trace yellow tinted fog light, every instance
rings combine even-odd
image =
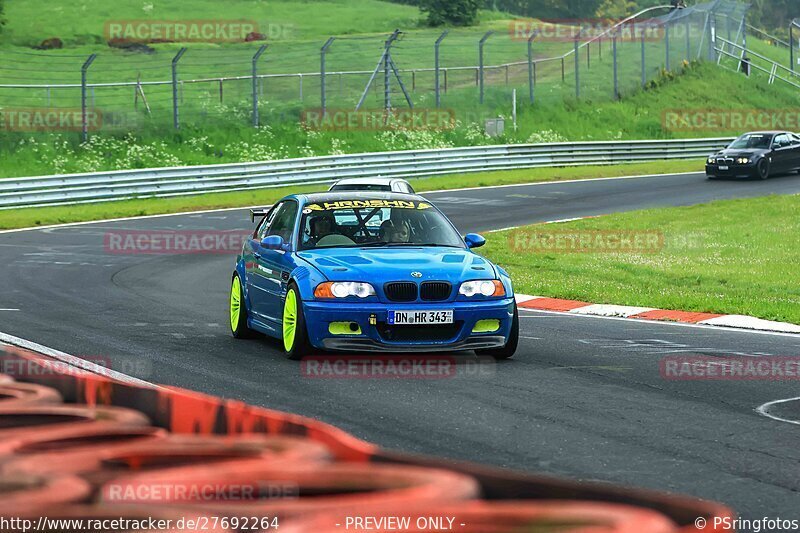
[[[359,335],[362,333],[359,324],[355,322],[333,322],[329,324],[329,332],[333,335]]]
[[[488,319],[484,320],[479,320],[472,329],[472,333],[485,333],[492,332],[496,331],[500,329],[500,321],[496,319]]]

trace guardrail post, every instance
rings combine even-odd
[[[580,30],[574,42],[575,76],[575,89],[576,99],[580,99],[580,67],[579,46],[579,42],[581,34]]]
[[[175,129],[180,129],[179,114],[178,90],[177,69],[178,62],[188,49],[183,47],[177,53],[172,60],[171,68],[172,76],[173,110],[173,124]]]
[[[533,60],[533,41],[538,33],[534,31],[527,41],[528,74],[529,90],[529,99],[531,104],[533,104],[535,100],[535,76],[534,74],[535,64]]]
[[[257,68],[258,60],[267,48],[267,44],[261,45],[252,58],[252,118],[254,127],[258,128],[260,124],[260,120],[258,102],[259,104],[258,81]]]
[[[495,31],[489,31],[479,40],[479,76],[480,96],[479,100],[482,105],[484,102],[485,91],[484,52],[484,48],[485,44],[488,39]]]
[[[321,111],[323,118],[327,115],[326,69],[326,56],[329,49],[336,37],[330,37],[321,48],[320,53],[320,74],[321,96]]]
[[[436,108],[440,108],[441,104],[440,67],[440,47],[442,42],[449,33],[446,29],[438,38],[435,42],[434,58],[435,66],[435,102]]]
[[[96,58],[98,54],[91,54],[83,64],[81,68],[81,110],[82,132],[82,139],[85,143],[88,139],[88,132],[87,99],[87,74],[89,68]]]

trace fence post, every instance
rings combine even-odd
[[[480,97],[480,103],[483,104],[484,102],[485,87],[484,68],[484,48],[485,44],[488,39],[495,31],[488,31],[481,39],[479,42],[479,75]]]
[[[793,75],[796,69],[795,68],[796,56],[795,51],[795,41],[794,34],[795,28],[800,28],[800,24],[798,24],[798,19],[793,19],[790,25],[790,42],[789,40],[790,48],[790,53],[791,71]]]
[[[388,124],[391,108],[391,46],[400,34],[400,30],[395,30],[391,36],[387,40],[385,44],[385,50],[383,58],[384,72],[384,108],[386,112],[386,119]]]
[[[89,68],[96,58],[98,54],[91,54],[83,64],[81,68],[81,106],[82,128],[82,138],[85,143],[88,139],[88,132],[87,99],[87,73]]]
[[[668,20],[665,24],[665,51],[666,55],[665,59],[666,65],[666,70],[669,71],[672,69],[670,64],[671,60],[670,39],[670,23]]]
[[[177,68],[178,62],[187,50],[187,48],[183,47],[177,53],[172,60],[171,68],[172,74],[173,112],[173,124],[175,129],[180,129],[179,114],[178,91]]]
[[[709,19],[709,55],[708,57],[709,61],[716,61],[716,17],[712,14]]]
[[[561,59],[561,67],[562,79],[562,83],[565,82],[565,57],[562,56]]]
[[[642,32],[641,41],[641,83],[643,88],[645,88],[647,83],[646,53],[646,36],[645,32]]]
[[[533,41],[536,36],[536,32],[532,32],[532,34],[529,38],[527,42],[528,70],[529,94],[529,99],[531,104],[533,104],[535,100],[535,86],[534,71],[535,65],[533,61]]]
[[[321,48],[320,53],[320,73],[321,95],[321,112],[324,119],[327,113],[326,73],[326,56],[329,49],[336,37],[330,37]]]
[[[448,31],[444,31],[438,38],[435,43],[434,57],[435,67],[435,96],[436,108],[440,108],[441,104],[440,69],[440,46],[442,42],[449,33]]]
[[[685,30],[686,32],[686,60],[688,63],[691,59],[691,29],[690,20],[688,16],[684,18],[686,18]]]
[[[260,120],[258,104],[259,100],[257,66],[258,60],[267,48],[267,44],[261,45],[252,58],[252,106],[253,104],[252,114],[253,126],[258,128],[260,124]]]
[[[612,38],[613,62],[613,73],[614,95],[614,99],[620,99],[619,83],[618,76],[618,59],[617,38],[617,34],[618,33],[614,32]]]
[[[574,42],[575,78],[575,85],[576,99],[580,99],[580,67],[579,46],[579,42],[581,34],[580,30]]]

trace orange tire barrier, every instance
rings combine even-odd
[[[0,516],[13,516],[17,513],[36,507],[43,511],[52,505],[82,502],[90,496],[90,487],[88,483],[76,477],[68,476],[51,476],[45,477],[18,475],[10,476],[0,476]]]
[[[120,476],[139,471],[147,471],[192,465],[207,465],[246,459],[258,459],[264,464],[282,465],[295,463],[310,464],[325,462],[330,456],[329,451],[322,445],[308,440],[289,437],[271,437],[247,436],[237,437],[169,436],[163,429],[151,427],[135,428],[118,427],[114,428],[97,428],[91,431],[19,443],[13,450],[12,454],[0,468],[6,474],[20,473],[33,474],[77,474],[98,485]]]
[[[477,498],[480,492],[477,482],[471,477],[444,470],[403,466],[348,463],[314,466],[276,467],[257,459],[216,465],[170,469],[115,479],[101,488],[99,498],[104,503],[132,503],[148,505],[177,505],[198,508],[213,514],[291,517],[321,511],[346,508],[362,510],[377,506],[417,504],[429,501],[448,502]]]
[[[43,514],[28,510],[10,515],[25,520],[29,520],[36,525],[40,516],[44,515],[48,519],[46,533],[85,533],[90,530],[85,527],[88,520],[125,521],[130,525],[141,524],[140,528],[116,528],[104,530],[109,531],[132,533],[138,532],[185,533],[192,531],[211,533],[226,533],[234,530],[224,528],[212,518],[204,515],[197,516],[178,509],[131,506],[76,505],[60,505],[47,509]],[[150,519],[162,523],[165,527],[149,527]],[[19,533],[19,529],[4,530],[0,528],[0,533]]]
[[[69,512],[90,516],[124,517],[123,509],[141,517],[176,512],[181,515],[208,514],[214,516],[280,518],[281,531],[309,531],[309,524],[320,526],[310,531],[332,531],[323,515],[389,517],[398,510],[442,517],[444,510],[466,519],[474,532],[499,533],[522,524],[517,530],[552,530],[555,523],[561,531],[633,533],[696,532],[694,522],[699,516],[712,525],[717,518],[733,517],[733,511],[721,505],[682,496],[598,483],[573,481],[385,450],[317,420],[171,387],[154,387],[119,381],[56,364],[45,356],[0,344],[0,369],[19,369],[17,380],[56,389],[67,403],[77,405],[0,405],[0,516],[52,516],[59,502],[70,502]],[[0,374],[0,387],[17,383]],[[182,531],[208,530],[184,525]],[[56,472],[75,471],[80,478]],[[93,502],[101,503],[79,510],[79,506]],[[47,474],[32,477],[28,470]]]
[[[248,435],[233,437],[211,436],[188,436],[174,435],[165,440],[148,445],[132,447],[102,454],[99,458],[100,465],[104,470],[128,474],[135,471],[142,471],[252,459],[260,460],[264,464],[271,462],[278,464],[297,463],[309,464],[325,462],[330,459],[330,451],[323,445],[310,440],[290,437]]]
[[[167,438],[167,432],[160,428],[146,426],[140,427],[129,427],[123,426],[111,427],[96,426],[74,431],[48,432],[41,436],[28,436],[11,444],[11,454],[0,467],[0,471],[7,474],[22,473],[34,475],[61,474],[79,474],[96,470],[100,467],[102,454],[124,449],[130,450],[136,447],[160,442]]]
[[[476,501],[445,505],[429,504],[413,506],[382,507],[378,512],[337,512],[287,524],[282,533],[333,533],[345,530],[368,530],[374,533],[387,533],[400,530],[409,533],[430,533],[444,531],[457,531],[461,533],[518,533],[524,531],[563,533],[677,533],[678,529],[675,523],[658,512],[626,505],[577,501],[549,500],[532,501]]]
[[[0,407],[0,440],[15,438],[22,438],[29,434],[43,434],[50,431],[61,431],[67,428],[122,425],[132,427],[149,425],[149,421],[146,416],[139,412],[124,408],[108,407],[46,406],[34,406],[32,407]]]
[[[0,407],[10,407],[40,405],[54,405],[62,403],[62,398],[60,393],[55,389],[34,384],[18,383],[0,383]]]

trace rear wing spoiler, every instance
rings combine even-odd
[[[251,223],[255,222],[256,217],[264,217],[268,213],[267,209],[262,208],[260,209],[250,209],[250,213]]]

